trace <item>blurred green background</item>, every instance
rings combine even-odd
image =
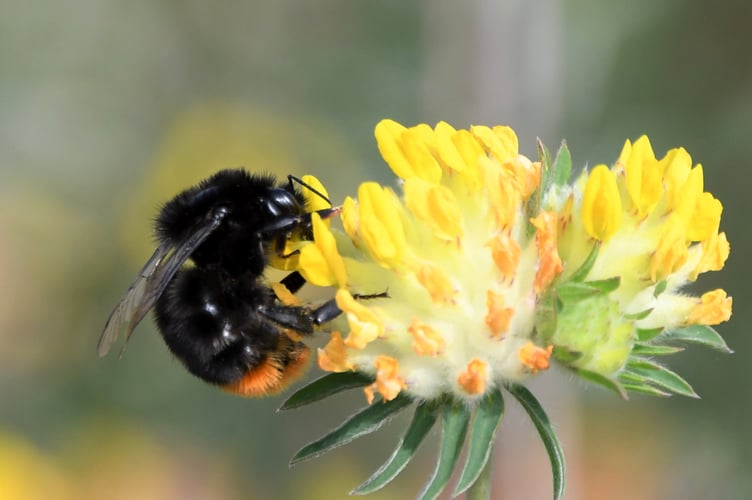
[[[172,359],[148,320],[138,329],[124,358],[97,359],[94,349],[105,318],[151,252],[150,222],[161,202],[218,168],[242,166],[284,174],[316,173],[339,201],[365,179],[393,182],[376,151],[372,126],[385,116],[408,124],[446,120],[458,127],[476,123],[512,125],[519,134],[522,152],[534,158],[536,135],[553,147],[566,137],[577,165],[614,161],[625,139],[648,133],[657,154],[682,144],[705,169],[706,189],[724,202],[723,225],[733,249],[725,271],[700,277],[698,290],[724,287],[735,299],[736,315],[719,329],[737,354],[727,356],[697,348],[670,359],[670,366],[686,376],[703,400],[634,398],[627,402],[552,369],[532,385],[560,431],[569,463],[568,499],[751,498],[752,441],[748,360],[752,339],[743,326],[750,315],[743,279],[750,279],[748,226],[750,207],[748,145],[752,127],[752,3],[741,1],[710,4],[697,0],[602,2],[590,0],[369,2],[352,0],[248,2],[65,1],[3,2],[0,20],[0,499],[341,499],[386,459],[406,421],[395,421],[378,436],[365,439],[289,470],[286,462],[299,447],[326,431],[364,402],[361,393],[285,414],[274,414],[282,398],[246,400],[226,395],[192,378]],[[551,482],[547,459],[534,429],[517,408],[510,408],[502,428],[495,473],[496,498],[550,498]],[[432,470],[436,444],[431,444],[396,482],[374,498],[412,498]]]

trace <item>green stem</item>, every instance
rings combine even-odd
[[[466,496],[466,500],[491,500],[491,494],[493,473],[493,449],[491,449],[490,455],[483,469],[475,482],[467,491]]]

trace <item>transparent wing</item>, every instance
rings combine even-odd
[[[227,212],[222,208],[209,214],[201,224],[183,240],[174,246],[166,244],[160,245],[141,270],[123,298],[112,311],[105,325],[98,344],[97,353],[101,357],[106,355],[123,330],[125,331],[125,342],[120,352],[121,356],[133,331],[153,307],[176,273],[199,245],[218,227]]]

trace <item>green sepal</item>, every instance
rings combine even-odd
[[[626,319],[636,321],[641,320],[645,318],[650,315],[653,311],[653,307],[636,313],[630,314],[625,314],[624,317]]]
[[[666,331],[662,326],[657,328],[649,329],[643,329],[637,328],[636,331],[637,340],[640,342],[647,342],[654,339]]]
[[[499,389],[494,389],[479,403],[472,421],[472,430],[469,440],[469,448],[467,454],[467,459],[460,478],[455,488],[453,497],[463,493],[475,483],[486,465],[491,455],[495,441],[495,437],[503,416],[504,408],[503,397]]]
[[[584,262],[580,266],[569,278],[569,281],[580,282],[584,281],[591,270],[597,258],[599,252],[600,246],[600,242],[595,242],[592,248]]]
[[[535,316],[535,322],[536,338],[543,344],[548,344],[556,332],[557,326],[557,320],[559,311],[562,305],[558,298],[553,293],[548,293],[540,298],[537,308],[537,312]]]
[[[655,298],[656,298],[664,292],[667,288],[667,282],[666,280],[662,280],[656,284],[653,294]]]
[[[432,477],[423,489],[419,496],[423,500],[431,500],[437,498],[450,480],[461,451],[466,436],[470,415],[470,411],[462,402],[447,403],[442,410],[442,439],[437,464]]]
[[[537,146],[538,158],[541,164],[541,170],[540,193],[541,197],[547,192],[551,184],[553,176],[553,166],[550,153],[548,149],[539,137],[536,142]]]
[[[566,141],[562,141],[553,163],[553,166],[551,176],[553,185],[558,186],[562,186],[568,183],[571,174],[572,162],[571,154],[567,146]]]
[[[530,417],[539,433],[549,456],[552,468],[553,482],[553,500],[560,500],[563,496],[565,487],[566,473],[565,459],[561,445],[552,426],[550,421],[543,408],[530,391],[522,385],[516,384],[509,384],[506,389],[518,400]]]
[[[563,364],[568,366],[582,358],[583,353],[580,351],[573,350],[565,346],[554,346],[552,352],[552,356],[559,362]]]
[[[437,420],[438,415],[434,404],[423,402],[417,406],[411,423],[397,448],[390,458],[368,479],[349,494],[353,495],[364,495],[379,490],[393,480],[408,464],[427,435]]]
[[[646,383],[671,392],[688,397],[699,398],[688,382],[674,372],[663,366],[645,359],[630,359],[626,367],[625,372],[639,377],[643,383]]]
[[[664,336],[659,340],[672,342],[677,341],[695,343],[710,347],[721,352],[729,354],[734,352],[728,346],[725,341],[716,330],[711,327],[704,325],[692,325],[666,331]]]
[[[357,372],[344,372],[340,373],[330,373],[308,384],[297,391],[288,398],[280,407],[277,411],[287,410],[303,406],[320,400],[341,392],[355,388],[363,387],[372,383],[374,378]]]
[[[627,393],[619,381],[604,375],[591,371],[583,369],[573,368],[575,374],[585,380],[596,384],[615,392],[623,399],[628,399]]]
[[[292,458],[290,465],[312,458],[317,457],[333,449],[349,443],[355,439],[378,430],[390,417],[413,402],[409,397],[401,394],[392,400],[387,402],[377,401],[345,421],[342,425],[321,438],[305,446]]]
[[[684,351],[683,347],[668,346],[664,345],[644,344],[635,344],[632,349],[631,353],[638,356],[662,356],[674,354]]]
[[[564,304],[570,303],[575,303],[592,297],[598,295],[607,294],[617,289],[620,283],[620,278],[619,276],[608,279],[584,282],[568,281],[556,287],[556,291],[557,295]]]

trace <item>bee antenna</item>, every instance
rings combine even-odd
[[[319,191],[308,184],[301,179],[292,175],[288,175],[288,180],[291,190],[293,189],[293,183],[296,182],[324,200],[331,206],[331,202],[328,197],[323,194]]]

